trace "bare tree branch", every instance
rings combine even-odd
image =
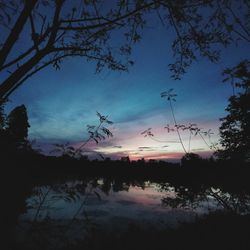
[[[25,63],[20,67],[5,80],[0,86],[0,98],[5,98],[6,93],[8,93],[22,77],[32,69],[35,65],[39,63],[39,62],[43,57],[51,52],[47,48],[42,50],[41,50],[38,52],[31,58]]]
[[[23,10],[19,16],[14,26],[6,40],[0,52],[0,68],[1,68],[10,52],[12,48],[16,42],[27,20],[29,16],[32,11],[38,0],[31,0],[29,1],[25,1],[25,4]]]
[[[92,25],[82,26],[84,25],[72,27],[72,26],[63,27],[59,27],[59,29],[64,30],[89,30],[94,29],[111,25],[115,24],[124,25],[117,22],[124,20],[129,17],[132,16],[137,13],[141,12],[141,11],[149,8],[155,5],[155,2],[151,2],[149,3],[144,5],[129,12],[114,19],[106,21],[106,22],[96,24]]]
[[[73,53],[71,54],[67,54],[60,56],[57,57],[44,63],[44,64],[38,67],[28,74],[23,78],[9,91],[8,92],[4,98],[5,99],[7,99],[12,93],[15,90],[20,86],[28,79],[38,72],[50,65],[58,61],[59,60],[63,59],[67,57],[77,56],[81,56],[82,58],[82,54],[79,54]]]
[[[35,49],[36,48],[34,44],[32,47],[31,47],[22,54],[11,61],[7,63],[1,67],[0,66],[0,71],[2,71],[2,70],[11,66],[14,64],[18,63],[19,61],[23,59],[27,56],[31,54]],[[45,34],[42,34],[39,38],[38,43],[37,41],[37,45],[41,44],[50,33],[51,31],[51,27],[48,27],[44,33]]]
[[[48,44],[47,45],[48,47],[52,46],[56,39],[57,31],[58,33],[59,21],[59,17],[61,9],[65,0],[56,0],[56,5],[53,21],[51,34],[49,38]]]

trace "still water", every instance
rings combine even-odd
[[[151,232],[161,232],[169,229],[176,228],[183,223],[190,223],[194,222],[196,218],[217,210],[223,210],[232,211],[239,214],[243,214],[250,213],[250,193],[230,193],[217,187],[199,186],[192,186],[175,185],[167,183],[157,183],[146,181],[131,181],[103,179],[96,179],[94,180],[74,180],[62,181],[55,184],[46,184],[34,187],[30,195],[26,200],[26,212],[20,215],[16,236],[18,245],[25,246],[25,249],[59,249],[70,249],[67,247],[77,244],[84,245],[84,242],[100,242],[100,238],[106,238],[106,235],[119,239],[120,235],[126,235],[127,232],[131,232],[131,228],[136,228],[135,232],[139,233],[137,228]]]
[[[179,223],[192,221],[196,217],[212,211],[225,208],[217,196],[225,198],[230,197],[227,193],[220,194],[220,190],[211,189],[210,193],[206,190],[202,195],[198,193],[193,195],[188,188],[177,188],[165,183],[164,184],[148,182],[134,183],[130,183],[100,179],[93,181],[70,181],[54,185],[47,185],[34,188],[31,196],[27,200],[27,209],[26,213],[20,216],[20,223],[51,221],[60,223],[64,223],[68,222],[71,226],[88,221],[100,227],[123,229],[134,223],[145,226],[168,227],[176,227]]]

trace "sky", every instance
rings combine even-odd
[[[182,158],[183,150],[175,132],[169,133],[163,128],[168,124],[173,125],[173,119],[168,101],[160,97],[161,92],[166,91],[173,88],[177,96],[173,106],[176,118],[178,124],[195,123],[204,130],[212,129],[213,134],[210,141],[219,142],[218,130],[220,123],[219,118],[225,116],[225,108],[227,104],[227,98],[233,93],[229,84],[222,83],[222,71],[227,67],[232,67],[243,59],[250,53],[250,48],[244,43],[226,48],[222,52],[222,60],[215,64],[203,59],[193,63],[181,80],[173,80],[168,69],[168,64],[174,61],[170,42],[174,34],[157,20],[151,27],[147,27],[143,32],[143,38],[133,49],[132,58],[136,63],[129,68],[129,72],[113,72],[109,70],[103,70],[100,74],[95,74],[95,64],[87,61],[83,58],[72,58],[63,62],[60,71],[51,67],[44,69],[25,82],[19,89],[12,94],[6,108],[7,113],[17,105],[25,104],[28,112],[30,126],[29,133],[29,140],[37,140],[33,147],[40,147],[47,155],[54,148],[53,143],[64,143],[68,142],[76,147],[88,139],[86,125],[98,125],[97,111],[115,123],[109,127],[114,136],[97,144],[93,142],[88,143],[84,149],[86,154],[94,158],[100,153],[113,159],[118,159],[123,156],[129,156],[133,161],[141,158],[150,159],[173,160]],[[208,157],[212,152],[199,136],[192,136],[190,151]],[[144,137],[141,133],[148,128],[152,129],[156,141],[149,137]],[[189,138],[189,133],[181,132],[184,145],[188,150]]]

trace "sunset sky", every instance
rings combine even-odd
[[[88,144],[86,151],[91,150],[116,159],[127,155],[132,159],[138,159],[143,157],[147,159],[178,159],[184,154],[180,143],[168,143],[163,141],[179,141],[175,133],[168,134],[164,126],[173,123],[168,102],[160,97],[160,93],[174,87],[174,92],[178,95],[174,108],[177,122],[182,124],[195,123],[205,130],[212,129],[214,133],[211,140],[215,142],[218,141],[218,128],[220,123],[219,118],[224,116],[228,97],[233,93],[230,85],[222,83],[222,77],[221,72],[227,67],[233,66],[242,60],[246,54],[250,54],[250,49],[247,44],[241,43],[237,46],[229,47],[222,51],[222,59],[218,64],[213,64],[203,59],[193,63],[181,80],[177,81],[170,78],[171,74],[168,70],[168,64],[173,62],[173,54],[171,50],[172,31],[161,25],[159,21],[155,21],[152,25],[144,30],[142,41],[135,46],[132,56],[136,64],[130,68],[129,72],[122,73],[105,70],[99,74],[95,74],[95,65],[80,58],[68,59],[62,65],[61,70],[56,71],[52,66],[40,72],[30,79],[12,95],[6,109],[7,113],[17,105],[25,104],[28,111],[30,127],[29,134],[29,139],[36,139],[36,146],[40,145],[42,150],[47,153],[53,148],[50,144],[69,142],[73,145],[78,145],[88,137],[86,129],[86,124],[93,125],[98,123],[96,111],[108,116],[114,123],[110,128],[115,137],[106,140],[96,146],[95,142]],[[191,143],[191,151],[207,157],[211,153],[200,137],[193,137]],[[164,142],[158,142],[143,136],[141,132],[151,127],[156,139]],[[182,133],[184,144],[188,147],[188,133]],[[91,157],[98,157],[96,153]]]

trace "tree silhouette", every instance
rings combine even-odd
[[[7,127],[6,129],[11,139],[16,145],[17,148],[21,147],[23,148],[27,146],[28,142],[28,128],[30,127],[28,122],[28,118],[26,108],[23,104],[13,109],[10,113],[7,118]]]
[[[225,70],[224,73],[227,77],[224,81],[230,81],[234,89],[238,87],[239,91],[237,94],[233,94],[229,99],[229,103],[226,109],[228,115],[221,119],[222,123],[220,127],[220,134],[221,138],[220,142],[223,148],[222,150],[218,150],[217,153],[218,156],[224,159],[233,159],[239,161],[250,161],[250,95],[250,61],[247,60],[240,63],[235,67],[230,69]]]
[[[141,38],[141,33],[149,21],[148,14],[154,14],[163,24],[171,27],[176,34],[176,38],[171,44],[176,61],[169,65],[174,77],[178,78],[192,62],[202,56],[214,62],[218,60],[220,55],[220,45],[225,46],[235,41],[243,40],[250,43],[249,20],[249,2],[245,0],[234,1],[196,0],[179,1],[171,0],[136,0],[132,1],[118,0],[113,2],[100,0],[78,0],[74,1],[66,0],[28,0],[24,1],[18,0],[14,1],[1,0],[0,5],[0,24],[1,28],[0,49],[0,71],[2,80],[0,84],[0,99],[5,99],[24,82],[39,71],[50,65],[59,70],[63,59],[71,57],[81,57],[96,62],[97,73],[105,66],[113,70],[125,70],[134,63],[130,58],[133,44],[138,42]],[[25,46],[21,45],[19,37],[25,37],[26,41]]]
[[[197,154],[193,153],[186,153],[181,159],[181,165],[183,166],[196,167],[198,166],[199,168],[202,162],[202,158]]]

